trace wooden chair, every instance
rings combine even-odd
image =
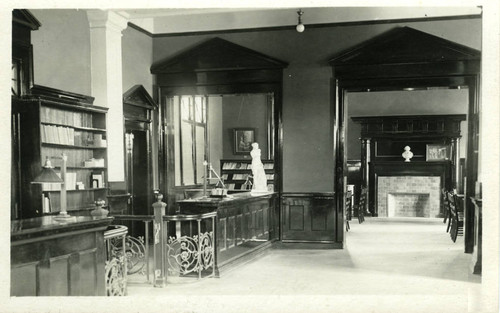
[[[446,189],[443,188],[441,191],[442,195],[444,212],[444,218],[443,223],[445,223],[448,221],[446,232],[449,232],[450,227],[451,223],[450,213],[450,209],[447,196],[447,192]]]
[[[449,233],[450,231],[450,236],[453,242],[456,242],[457,236],[463,236],[464,212],[464,205],[463,198],[459,197],[453,192],[447,192],[447,197],[448,203],[450,210],[450,221],[451,223]]]
[[[362,187],[361,189],[359,201],[358,200],[357,212],[359,224],[363,223],[365,219],[364,218],[364,214],[366,207],[366,199],[367,191],[366,187]]]
[[[349,231],[350,229],[349,221],[352,219],[352,201],[351,196],[352,198],[352,194],[349,190],[346,194],[345,199],[346,220],[346,231]]]

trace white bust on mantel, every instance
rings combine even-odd
[[[410,162],[410,160],[413,156],[413,153],[409,150],[412,149],[408,146],[405,146],[404,151],[402,154],[403,158],[405,158],[405,162]]]

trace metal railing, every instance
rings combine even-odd
[[[150,227],[155,217],[151,215],[113,215],[115,224],[137,222],[144,222],[144,236],[133,236],[129,234],[125,237],[123,245],[127,262],[127,274],[130,275],[136,274],[145,275],[148,283],[150,282],[150,274],[151,270],[150,263],[150,249],[149,245],[150,235]],[[157,265],[153,264],[153,268]],[[153,258],[153,263],[155,259]]]
[[[205,277],[214,277],[216,272],[215,247],[215,220],[218,212],[190,215],[165,215],[166,204],[162,200],[163,196],[157,192],[156,197],[157,201],[153,205],[155,215],[113,215],[115,224],[122,224],[138,222],[144,222],[144,236],[124,235],[120,243],[114,242],[112,246],[116,249],[122,249],[122,254],[126,260],[126,270],[124,274],[129,276],[135,274],[145,274],[147,283],[150,283],[150,272],[154,273],[153,283],[155,287],[164,287],[168,276],[174,277],[191,276],[196,275],[198,279]],[[177,235],[169,237],[169,223],[181,223],[190,222],[196,223],[195,232],[183,236]],[[152,247],[152,258],[150,258],[150,240]],[[204,225],[208,225],[205,230],[203,232]],[[152,260],[152,267],[149,265]]]
[[[202,272],[210,268],[212,269],[211,273],[206,277],[215,277],[215,262],[214,257],[215,237],[214,233],[215,227],[215,218],[218,212],[208,212],[210,213],[187,215],[178,214],[176,215],[167,215],[162,217],[164,222],[165,235],[168,235],[168,222],[181,222],[196,221],[197,225],[195,234],[180,236],[169,236],[166,240],[165,244],[166,250],[165,260],[167,273],[167,276],[179,275],[180,276],[185,276],[191,273],[197,273],[198,279],[202,278]],[[206,219],[211,219],[211,231],[202,231],[201,221]]]
[[[104,238],[106,246],[107,258],[105,263],[106,293],[109,296],[122,296],[126,295],[127,287],[127,269],[126,244],[125,244],[128,228],[122,225],[111,225],[104,233]]]

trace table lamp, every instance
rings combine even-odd
[[[69,215],[67,212],[66,183],[65,185],[66,177],[66,171],[67,155],[63,153],[60,158],[62,159],[61,172],[61,177],[58,176],[52,167],[51,162],[48,156],[46,158],[45,164],[42,169],[41,173],[31,182],[32,184],[55,183],[61,183],[60,200],[60,211],[58,215],[54,216],[54,219],[59,220],[67,220],[75,217]]]

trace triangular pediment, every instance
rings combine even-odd
[[[389,64],[414,63],[423,62],[427,63],[434,62],[442,62],[472,60],[476,60],[480,59],[480,51],[456,43],[430,34],[407,27],[399,27],[386,32],[368,41],[362,43],[341,53],[334,57],[329,61],[330,65],[336,66],[341,65],[348,65]]]
[[[287,63],[265,55],[255,51],[216,37],[200,44],[171,58],[158,62],[151,67],[151,74],[168,73],[195,72],[201,71],[234,70],[259,69],[275,69],[287,67]]]
[[[137,106],[149,109],[154,110],[156,106],[156,104],[145,88],[141,85],[135,85],[123,94],[123,103],[130,105]]]
[[[14,9],[12,12],[12,16],[13,22],[24,25],[24,26],[28,27],[32,30],[38,30],[38,29],[41,25],[41,23],[33,16],[29,10],[23,9]]]

